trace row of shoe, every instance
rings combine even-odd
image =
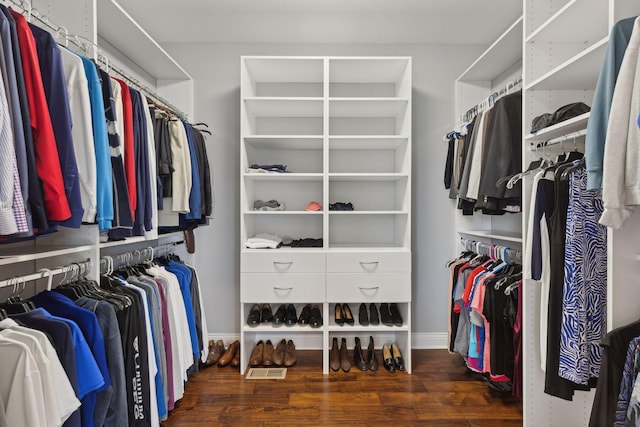
[[[376,354],[374,341],[371,335],[366,354],[363,350],[359,337],[355,337],[355,344],[353,352],[353,364],[362,371],[374,371],[378,370],[378,359]],[[338,339],[334,336],[329,356],[330,362],[330,367],[333,371],[337,371],[341,369],[345,372],[349,372],[352,365],[349,357],[345,338],[342,338],[341,346],[338,349]],[[404,360],[400,351],[396,343],[392,343],[391,347],[385,343],[382,349],[383,366],[390,372],[394,372],[397,370],[403,371],[406,369]]]
[[[271,322],[275,325],[285,324],[287,326],[292,326],[296,324],[303,325],[308,325],[315,328],[321,327],[323,324],[322,314],[318,305],[314,305],[308,304],[304,306],[299,317],[297,316],[296,307],[292,304],[281,304],[274,315],[273,313],[270,304],[264,304],[261,306],[255,303],[250,310],[247,319],[247,324],[251,326],[255,326],[261,323]]]
[[[381,323],[387,326],[402,326],[403,320],[396,303],[381,303],[379,312],[375,303],[370,303],[368,311],[366,303],[361,303],[359,309],[358,321],[361,326],[378,325]],[[336,324],[342,326],[345,324],[354,325],[355,321],[348,303],[335,305],[334,319]]]
[[[255,367],[262,366],[267,367],[275,365],[280,366],[290,367],[296,364],[297,360],[295,348],[295,345],[292,340],[282,339],[274,349],[271,339],[264,342],[262,340],[258,341],[250,356],[249,363],[250,367]]]
[[[235,368],[239,366],[240,358],[240,341],[238,340],[233,341],[226,349],[223,341],[221,340],[216,341],[210,340],[208,344],[208,356],[204,366],[210,366],[217,365],[220,367],[230,366]]]

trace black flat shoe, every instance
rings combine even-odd
[[[375,352],[374,341],[372,336],[370,336],[370,341],[367,352],[367,366],[369,370],[374,371],[378,370],[378,363],[377,358]]]
[[[297,315],[295,306],[292,304],[288,304],[286,308],[285,321],[285,325],[290,326],[294,326],[297,322]]]
[[[343,304],[343,308],[345,323],[352,325],[354,324],[354,320],[351,309],[347,303]]]
[[[355,345],[353,353],[354,353],[354,363],[356,367],[362,371],[367,371],[368,367],[365,359],[363,355],[360,340],[358,337],[355,337]]]
[[[392,321],[395,326],[402,326],[403,322],[403,320],[396,303],[392,303],[391,305],[390,303],[389,309],[391,316]]]
[[[400,371],[404,371],[405,369],[405,363],[401,353],[396,343],[392,343],[392,354],[395,367]]]
[[[252,326],[256,325],[260,323],[260,307],[258,304],[254,304],[251,309],[247,318],[247,324]]]
[[[303,309],[298,319],[298,323],[302,325],[306,325],[309,324],[311,315],[311,307],[308,303]]]
[[[311,312],[310,319],[309,323],[312,328],[318,328],[322,326],[323,324],[322,314],[320,309],[318,305],[313,305],[312,309],[311,307]]]
[[[386,370],[390,372],[395,372],[395,364],[392,356],[391,351],[387,344],[385,343],[382,350],[383,358],[383,365]]]
[[[276,324],[282,324],[285,322],[286,310],[286,306],[282,303],[277,310],[273,317],[273,323]]]
[[[335,312],[334,316],[335,320],[335,323],[341,326],[343,326],[345,322],[345,315],[343,310],[341,304],[336,304],[335,307]]]
[[[371,325],[376,326],[380,323],[378,311],[375,304],[374,303],[370,303],[369,312],[370,312],[370,316],[369,321]]]
[[[369,321],[367,309],[366,304],[362,303],[361,302],[359,309],[359,324],[362,326],[367,326],[369,325]]]
[[[267,304],[263,304],[261,312],[261,322],[272,322],[273,320],[273,315],[272,310],[270,304],[266,303]]]
[[[381,303],[380,306],[380,319],[383,325],[389,326],[393,326],[393,320],[387,303]]]

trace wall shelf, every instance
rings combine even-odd
[[[579,131],[586,129],[590,113],[588,112],[540,130],[534,133],[525,136],[525,141],[531,143],[543,142]]]
[[[525,43],[578,43],[582,44],[599,40],[606,34],[607,24],[602,18],[602,14],[607,14],[607,2],[600,0],[571,0],[546,21],[536,29],[525,39]],[[572,31],[567,31],[575,21],[576,17],[580,17],[580,26]]]
[[[91,245],[70,246],[66,245],[44,245],[40,246],[24,246],[9,248],[0,248],[0,265],[8,265],[23,262],[55,257],[84,252],[91,252],[95,247]]]
[[[506,232],[482,230],[458,230],[458,233],[462,235],[471,236],[490,239],[495,240],[510,241],[511,242],[522,243],[523,239],[521,233],[510,232]]]

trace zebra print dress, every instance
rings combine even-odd
[[[571,172],[569,179],[569,202],[567,214],[565,252],[565,266],[561,331],[559,376],[578,384],[586,384],[590,378],[598,377],[602,355],[599,344],[606,331],[607,254],[607,228],[597,223],[604,209],[600,190],[587,191],[587,173],[584,167]]]

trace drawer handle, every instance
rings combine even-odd
[[[274,286],[273,289],[277,291],[290,291],[294,288],[292,287],[278,287]]]
[[[291,261],[286,262],[282,261],[273,261],[273,264],[276,265],[291,265],[294,263]]]
[[[380,288],[379,286],[375,286],[369,287],[359,286],[359,289],[362,291],[374,291],[379,289]]]
[[[362,266],[369,265],[376,265],[376,267],[379,263],[379,261],[375,261],[367,262],[359,261],[359,262]]]
[[[373,271],[377,269],[379,263],[378,261],[374,261],[368,262],[359,261],[359,263],[364,270],[369,271]]]

